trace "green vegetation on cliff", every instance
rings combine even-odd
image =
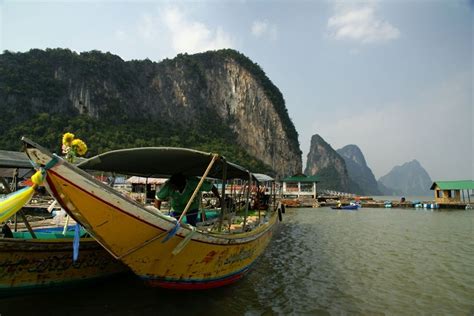
[[[173,59],[156,63],[149,60],[125,62],[119,57],[112,54],[93,51],[79,54],[67,49],[33,49],[26,53],[14,53],[6,51],[0,55],[0,149],[19,150],[20,136],[26,136],[58,153],[63,132],[72,132],[85,141],[90,149],[88,156],[118,148],[149,146],[180,146],[221,153],[229,159],[254,171],[271,172],[270,168],[235,142],[236,134],[229,127],[230,122],[222,121],[214,110],[206,104],[207,100],[200,100],[200,91],[206,91],[206,79],[204,75],[207,60],[232,58],[252,74],[274,106],[283,124],[287,136],[295,152],[300,153],[297,132],[288,115],[282,94],[271,82],[260,67],[242,54],[233,50],[223,50],[193,55],[179,55]],[[170,71],[184,71],[180,78],[193,85],[190,89],[196,105],[194,116],[185,123],[170,121],[165,112],[157,112],[150,116],[141,106],[148,104],[151,98],[159,103],[173,104],[173,99],[161,99],[162,95],[156,95],[153,89],[156,79],[156,73],[162,74],[157,84],[165,85],[165,91],[173,80]],[[87,102],[93,103],[95,107],[87,107]]]
[[[160,126],[153,122],[139,123],[133,122],[115,125],[105,121],[100,121],[83,115],[70,117],[45,113],[40,113],[30,119],[7,130],[0,139],[0,148],[8,150],[20,150],[20,136],[25,136],[57,153],[61,153],[61,145],[62,135],[66,132],[72,132],[87,143],[90,149],[85,157],[90,157],[103,152],[116,149],[136,147],[153,147],[166,146],[191,148],[207,152],[216,152],[241,165],[253,171],[270,172],[270,167],[250,155],[233,143],[228,141],[225,137],[213,137],[209,134],[198,133],[194,130],[187,130]],[[0,124],[4,124],[6,116],[1,118]]]

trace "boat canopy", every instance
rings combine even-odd
[[[10,151],[0,150],[0,168],[22,168],[31,169],[34,167],[33,166],[29,159],[27,155],[23,152]]]
[[[127,175],[158,178],[169,177],[174,174],[180,173],[186,176],[202,176],[209,165],[212,159],[215,154],[203,152],[191,149],[170,147],[144,147],[110,151],[93,157],[82,162],[77,165],[80,169],[108,172]],[[224,164],[226,167],[226,178],[231,179],[235,178],[248,180],[251,175],[249,171],[242,167],[227,161],[222,156],[218,156],[217,160],[214,164],[208,175],[209,178],[221,179],[223,175]]]
[[[12,177],[15,175],[20,178],[24,178],[30,173],[33,168],[33,166],[28,157],[24,152],[20,152],[0,150],[0,177],[5,177],[7,178]]]

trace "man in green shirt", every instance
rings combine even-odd
[[[171,199],[172,215],[177,219],[180,217],[199,182],[199,179],[192,177],[187,177],[181,174],[175,174],[170,178],[156,194],[155,206],[159,209],[161,208],[161,201]],[[197,194],[186,214],[187,223],[191,225],[196,226],[198,212],[200,203],[199,196]],[[220,199],[217,188],[208,181],[204,181],[199,191],[211,191]]]

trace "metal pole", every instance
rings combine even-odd
[[[248,189],[246,192],[246,199],[245,208],[244,219],[242,229],[243,233],[245,230],[245,229],[248,213],[249,207],[250,201],[249,203],[250,195],[250,187],[252,179],[251,174],[250,172],[248,173],[249,177],[248,184]]]
[[[224,218],[224,214],[226,213],[226,209],[227,207],[225,201],[225,196],[227,173],[227,166],[225,161],[224,160],[222,161],[223,165],[222,178],[221,199],[221,211],[219,225],[218,230],[221,231]]]
[[[148,188],[147,189],[148,185],[148,177],[146,177],[145,180],[145,195],[144,204],[147,204],[147,200]]]
[[[18,174],[18,168],[15,168],[13,174],[13,182],[15,183],[11,183],[14,185],[14,191],[18,190],[18,184],[17,180]],[[14,221],[15,221],[14,227],[14,231],[17,232],[18,230],[18,213],[15,213]]]

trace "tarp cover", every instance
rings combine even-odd
[[[31,163],[27,156],[24,152],[20,152],[10,151],[0,150],[0,168],[26,168],[30,169],[33,168]]]
[[[135,148],[110,151],[93,157],[77,165],[80,169],[101,171],[108,172],[113,172],[119,174],[158,178],[170,176],[177,173],[181,173],[186,176],[202,176],[207,168],[212,158],[213,154],[190,149],[169,147],[145,147],[143,148]],[[222,179],[224,163],[227,166],[226,179],[238,178],[246,180],[249,178],[249,172],[244,168],[232,163],[226,161],[223,157],[219,156],[208,175],[211,178]]]

